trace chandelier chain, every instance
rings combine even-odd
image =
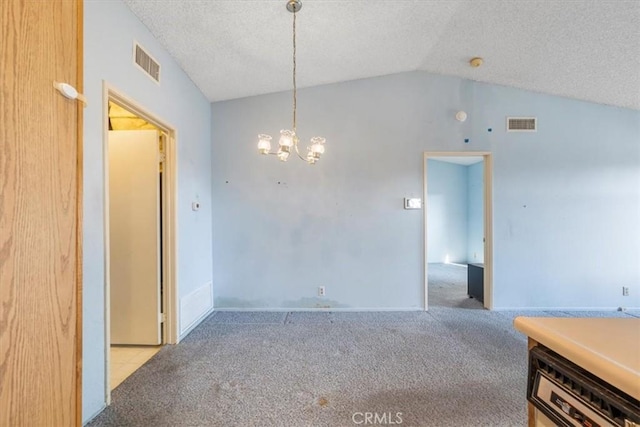
[[[297,96],[296,73],[296,13],[294,9],[293,16],[293,131],[296,132],[296,120],[297,100]]]

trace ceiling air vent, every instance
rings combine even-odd
[[[507,132],[537,132],[537,118],[533,117],[507,117]]]
[[[159,83],[160,81],[160,64],[147,53],[138,43],[134,43],[134,63],[143,71],[156,82]]]

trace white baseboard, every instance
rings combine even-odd
[[[215,311],[236,311],[253,312],[251,311],[260,312],[387,312],[400,311],[407,312],[424,311],[423,307],[408,308],[404,307],[400,308],[387,307],[383,308],[376,307],[354,308],[275,308],[271,307],[267,308],[248,308],[244,307],[240,308],[228,307],[221,308],[217,307]]]
[[[107,407],[107,405],[105,404],[96,412],[89,416],[89,417],[82,421],[82,425],[84,426],[90,423],[95,418],[103,412]]]
[[[186,335],[206,317],[213,311],[213,293],[212,282],[208,282],[180,299],[180,311],[179,315],[180,323],[180,340]]]

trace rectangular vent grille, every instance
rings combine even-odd
[[[537,132],[537,118],[533,117],[507,117],[507,132]]]
[[[155,81],[159,83],[160,81],[160,64],[151,57],[139,44],[135,43],[134,48],[134,61],[137,66],[141,69],[150,77]]]

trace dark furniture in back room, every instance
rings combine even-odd
[[[468,264],[468,277],[467,282],[468,288],[467,292],[470,298],[474,298],[483,304],[484,290],[484,264],[473,263],[475,264]]]

